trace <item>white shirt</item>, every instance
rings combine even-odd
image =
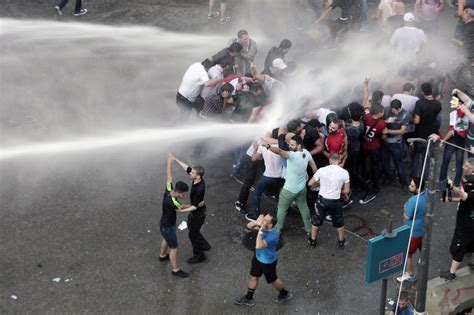
[[[401,93],[397,94],[393,94],[392,100],[396,100],[395,99],[399,100],[402,104],[402,108],[404,109],[413,116],[414,115],[415,105],[419,98],[415,96]]]
[[[205,82],[209,80],[209,76],[204,67],[201,63],[193,63],[187,70],[183,76],[180,86],[178,90],[179,93],[193,103],[199,95],[203,86]]]
[[[326,120],[327,116],[331,113],[335,113],[334,111],[324,108],[319,108],[317,112],[317,117],[316,117],[320,123],[326,125]]]
[[[271,151],[262,146],[259,146],[258,150],[256,151],[263,155],[262,156],[264,161],[265,166],[265,170],[263,174],[264,176],[274,178],[282,178],[283,164],[279,155],[274,153]],[[273,147],[278,147],[278,145],[274,144]]]
[[[337,165],[328,165],[330,166],[323,167],[317,170],[317,171],[313,176],[315,180],[320,182],[320,186],[319,195],[327,199],[335,200],[340,199],[341,191],[345,183],[349,183],[350,180],[348,171]]]
[[[426,42],[426,37],[424,31],[415,27],[404,26],[404,27],[399,28],[395,31],[390,40],[390,44],[396,47],[400,57],[403,61],[410,62],[416,62],[416,57],[422,45],[422,44]]]
[[[209,69],[207,73],[210,80],[211,79],[219,78],[223,79],[223,70],[220,65],[215,65]],[[201,97],[204,99],[217,89],[217,85],[212,85],[214,86],[207,86],[209,87],[204,86],[201,91]]]

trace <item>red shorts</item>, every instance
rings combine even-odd
[[[423,237],[411,237],[411,239],[408,254],[408,258],[412,258],[412,255],[418,250],[422,251],[421,250],[422,246],[422,241]]]

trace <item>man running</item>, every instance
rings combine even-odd
[[[256,249],[252,261],[250,273],[250,277],[248,281],[248,289],[247,294],[240,298],[235,300],[234,303],[240,305],[254,306],[255,302],[253,298],[254,293],[257,287],[259,278],[264,274],[267,282],[267,283],[272,284],[279,293],[277,297],[273,301],[279,304],[283,303],[287,300],[291,299],[292,294],[284,288],[284,282],[277,277],[276,269],[278,258],[276,252],[279,236],[278,232],[275,227],[278,220],[269,214],[265,216],[260,215],[256,221],[249,223],[254,225],[249,227],[251,228],[258,226],[260,227],[256,239]]]

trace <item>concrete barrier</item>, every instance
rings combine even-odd
[[[426,310],[429,315],[454,315],[457,313],[469,308],[474,307],[474,271],[468,267],[464,267],[456,272],[457,278],[453,281],[448,281],[442,278],[438,277],[428,281]]]

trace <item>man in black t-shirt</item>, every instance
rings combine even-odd
[[[228,48],[223,49],[211,57],[206,59],[201,63],[207,71],[209,69],[213,66],[220,63],[224,58],[229,58],[232,62],[229,67],[229,68],[224,71],[224,77],[234,74],[235,57],[240,54],[243,48],[241,44],[237,42],[233,42]]]
[[[456,187],[451,188],[454,196],[458,196],[460,198],[453,198],[452,201],[459,201],[458,211],[457,212],[455,229],[450,249],[452,260],[450,270],[443,272],[440,276],[448,280],[454,280],[456,277],[455,273],[461,264],[466,253],[474,253],[474,176],[469,175],[467,177],[468,181],[464,183],[464,191]],[[474,266],[474,261],[469,264]]]
[[[432,84],[426,82],[421,85],[421,89],[424,97],[416,102],[415,107],[413,121],[415,125],[414,137],[417,138],[427,139],[430,135],[439,133],[440,123],[439,115],[442,109],[440,102],[434,99],[433,95]],[[426,153],[427,144],[424,144],[419,142],[415,142],[411,159],[412,163],[411,174],[411,178],[419,177],[418,170],[418,166],[419,162],[423,163],[424,157]],[[429,159],[428,159],[424,174],[423,180],[427,181],[429,172]]]
[[[193,256],[187,260],[189,264],[203,262],[206,258],[203,252],[210,250],[211,246],[201,233],[200,230],[205,221],[206,213],[206,206],[204,202],[205,188],[205,183],[203,178],[204,172],[204,168],[201,166],[195,166],[191,167],[174,157],[173,158],[189,175],[192,181],[192,184],[190,196],[191,204],[195,209],[191,211],[188,216],[189,239],[190,239],[193,249]]]
[[[160,231],[163,237],[161,244],[160,255],[159,260],[163,262],[164,261],[170,260],[172,268],[172,275],[183,278],[189,277],[189,275],[178,267],[177,262],[177,249],[178,245],[176,233],[176,212],[192,211],[196,207],[181,204],[178,199],[185,197],[186,193],[189,189],[188,185],[186,183],[179,181],[176,183],[176,187],[173,188],[171,168],[173,159],[171,155],[168,155],[167,162],[167,181],[162,204],[162,216],[160,222]]]
[[[338,37],[342,37],[348,30],[350,22],[352,18],[351,12],[352,6],[352,0],[329,0],[326,4],[326,9],[321,15],[312,25],[318,24],[325,18],[326,18],[333,9],[340,8],[341,10],[341,15],[337,20],[330,23],[329,24],[332,39],[334,40]]]

